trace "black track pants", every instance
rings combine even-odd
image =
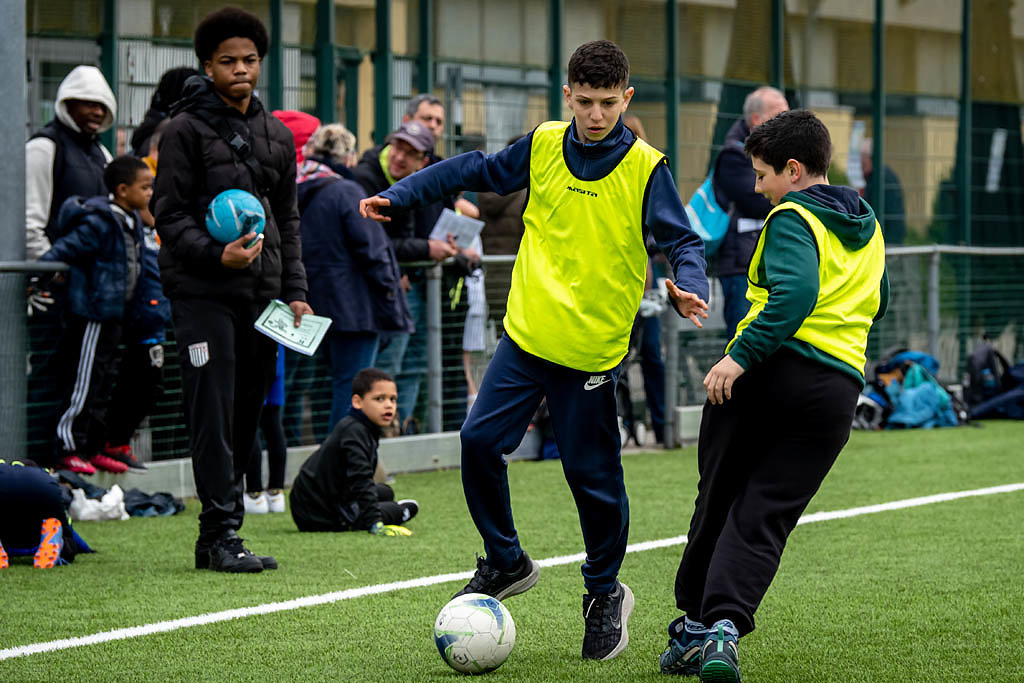
[[[786,540],[848,439],[860,386],[851,376],[788,350],[780,350],[739,378],[733,388],[732,398],[719,406],[705,402],[698,445],[699,485],[687,543],[675,582],[676,605],[689,616],[708,625],[725,618],[733,620],[741,635],[754,630],[754,614],[777,571]]]
[[[199,543],[210,544],[226,531],[240,529],[244,517],[242,477],[250,457],[264,399],[274,378],[277,346],[275,342],[254,330],[253,323],[266,303],[244,303],[232,305],[210,300],[183,299],[172,301],[172,317],[180,357],[184,406],[197,493],[201,502]]]

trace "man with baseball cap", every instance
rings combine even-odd
[[[427,370],[426,335],[425,271],[421,269],[405,269],[403,281],[407,283],[406,298],[416,331],[412,334],[398,333],[383,336],[376,366],[396,376],[399,392],[399,418],[404,421],[413,412],[422,379]],[[430,128],[420,121],[413,119],[405,122],[387,137],[384,144],[370,149],[363,156],[354,171],[356,179],[369,196],[378,194],[400,180],[424,168],[428,163],[428,153],[434,149],[435,140]],[[398,209],[389,213],[391,220],[382,224],[391,239],[398,262],[433,260],[439,262],[458,253],[455,246],[447,241],[429,239],[429,234],[444,208],[454,209],[454,198],[450,198],[413,210]]]

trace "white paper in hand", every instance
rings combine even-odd
[[[443,241],[447,241],[447,234],[452,234],[458,247],[462,249],[469,248],[484,226],[483,221],[459,214],[450,209],[445,208],[432,230],[429,239]]]
[[[326,317],[309,314],[304,315],[298,328],[294,327],[294,313],[288,305],[280,300],[272,300],[253,324],[256,330],[285,346],[304,355],[311,356],[315,353],[332,321]]]

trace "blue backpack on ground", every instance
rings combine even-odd
[[[982,343],[971,355],[968,360],[968,385],[966,391],[966,396],[972,419],[985,418],[999,418],[1024,419],[1024,362],[1011,366],[1005,357],[989,343]]]
[[[864,429],[900,429],[920,427],[927,428],[965,424],[967,415],[966,407],[935,379],[940,365],[935,358],[923,352],[898,348],[887,353],[885,358],[875,367],[873,380],[867,383],[855,412],[854,427]]]

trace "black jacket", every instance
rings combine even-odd
[[[768,199],[754,191],[755,176],[750,160],[744,153],[742,145],[751,131],[742,117],[727,132],[725,144],[717,158],[713,181],[716,198],[720,205],[731,213],[728,230],[715,257],[716,270],[719,276],[745,275],[760,233],[756,230],[739,233],[738,228],[738,219],[745,218],[762,221],[773,208]]]
[[[48,222],[45,228],[45,233],[51,244],[64,234],[59,225],[59,212],[65,201],[74,195],[86,198],[106,195],[108,191],[103,179],[103,175],[107,160],[98,136],[85,134],[74,130],[55,118],[31,137],[43,137],[54,141],[56,146],[53,168],[52,194]]]
[[[168,298],[209,298],[233,302],[263,301],[278,297],[287,302],[306,299],[306,278],[302,263],[298,211],[296,205],[296,168],[293,135],[282,123],[268,113],[254,96],[245,115],[224,103],[214,92],[210,79],[196,76],[189,79],[159,145],[160,163],[151,204],[162,246],[159,258],[164,289]],[[245,190],[261,197],[267,214],[262,253],[247,269],[235,270],[224,267],[220,261],[224,246],[213,239],[205,228],[205,212],[210,201],[221,191],[233,188]],[[249,169],[210,122],[221,119],[248,142],[253,158],[262,169],[263,191],[258,191]]]
[[[386,208],[382,213],[391,217],[392,221],[382,223],[394,246],[397,259],[401,262],[429,260],[428,237],[444,208],[454,209],[454,198],[449,197],[444,200],[411,210],[405,209]],[[383,146],[379,145],[366,151],[360,160],[354,171],[356,181],[363,187],[368,196],[376,195],[391,187],[378,160]],[[431,155],[431,164],[437,158]]]
[[[373,479],[378,459],[377,449],[380,431],[362,412],[353,410],[339,422],[324,443],[306,460],[295,479],[290,497],[292,515],[301,529],[342,530],[368,530],[375,523],[382,520]]]

